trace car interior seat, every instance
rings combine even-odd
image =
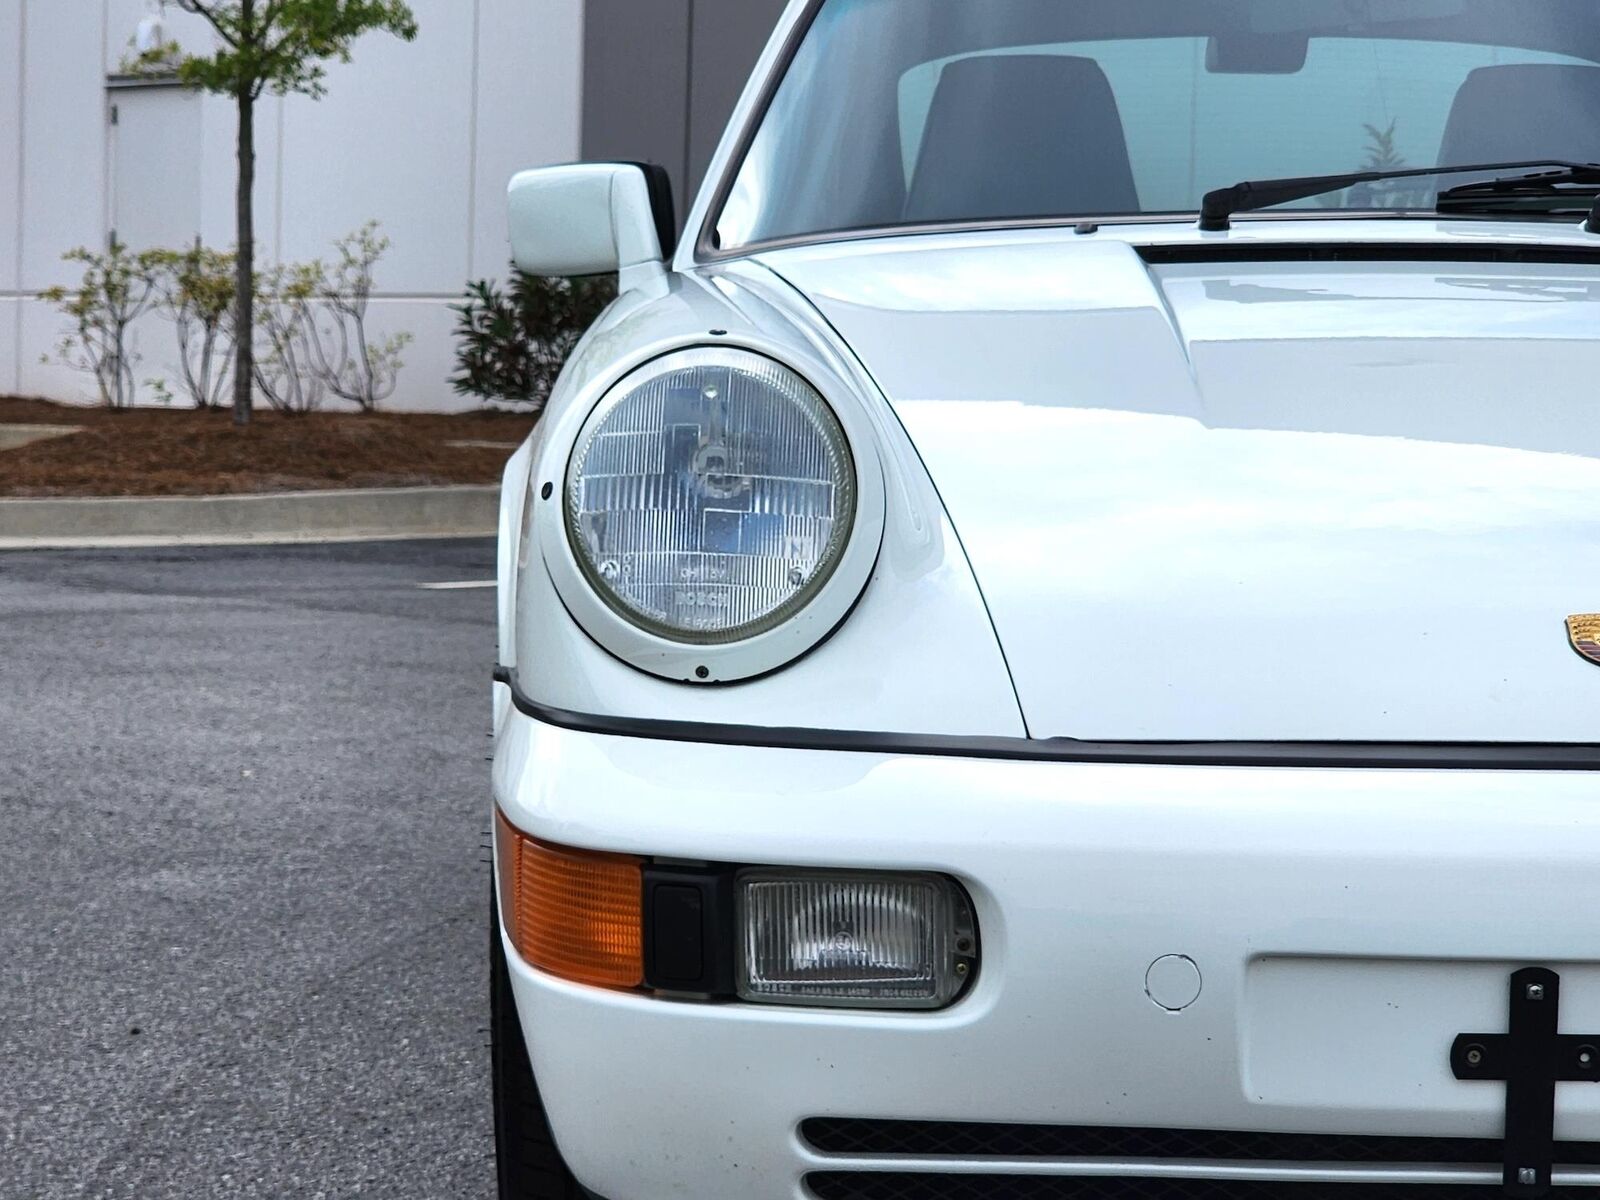
[[[1513,64],[1479,68],[1470,73],[1459,91],[1448,119],[1439,156],[1439,165],[1531,161],[1546,157],[1600,164],[1600,66],[1555,64]],[[1475,177],[1463,175],[1444,178],[1440,186],[1449,187]]]
[[[1093,59],[1055,55],[995,55],[966,58],[944,66],[934,94],[916,166],[907,194],[905,220],[916,222],[980,218],[1010,218],[1139,212],[1139,205],[1121,113],[1106,74]]]

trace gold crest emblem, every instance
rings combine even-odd
[[[1600,614],[1578,614],[1567,617],[1567,627],[1570,641],[1576,652],[1590,662],[1600,665]]]

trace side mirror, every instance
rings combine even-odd
[[[519,269],[537,276],[579,276],[618,272],[624,290],[664,273],[663,262],[676,246],[676,227],[669,181],[664,169],[653,164],[605,163],[548,167],[524,172],[512,179],[509,191],[510,230],[513,258]]]

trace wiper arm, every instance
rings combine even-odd
[[[1561,168],[1571,172],[1600,172],[1600,165],[1551,159],[1522,162],[1458,165],[1249,181],[1209,192],[1203,197],[1199,226],[1202,231],[1219,232],[1231,229],[1231,217],[1237,213],[1254,211],[1367,183],[1397,179],[1418,178],[1449,174],[1491,172],[1501,174],[1543,167]]]

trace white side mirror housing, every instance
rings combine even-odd
[[[539,276],[579,276],[618,272],[621,290],[628,290],[665,275],[664,260],[676,237],[670,188],[662,168],[628,163],[602,163],[549,167],[522,172],[512,180],[509,191],[510,227],[513,259],[520,270]]]

